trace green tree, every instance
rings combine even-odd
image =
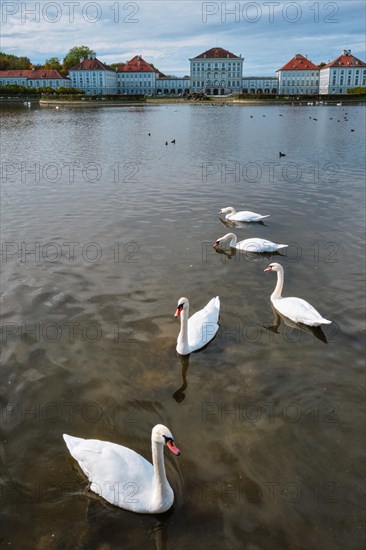
[[[325,62],[321,62],[318,66],[320,68],[324,67],[326,64]]]
[[[60,62],[59,58],[55,57],[51,57],[45,61],[43,68],[49,70],[61,70],[62,67]]]
[[[356,88],[348,89],[347,93],[350,94],[361,94],[366,95],[366,88],[364,87],[360,87]]]
[[[113,63],[109,64],[109,68],[110,67],[114,69],[119,68],[117,67],[125,65],[125,62],[120,62],[118,63]]]
[[[93,54],[95,55],[95,52],[86,46],[77,46],[70,49],[66,55],[63,61],[63,71],[67,71],[71,68],[79,63],[81,58],[87,58],[88,55]]]
[[[30,59],[26,57],[19,57],[15,55],[9,54],[4,53],[6,52],[0,52],[0,70],[29,69],[31,64]]]

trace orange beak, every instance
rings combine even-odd
[[[180,454],[180,450],[176,447],[174,443],[170,441],[167,441],[167,447],[177,456],[181,455]]]
[[[180,306],[179,304],[175,313],[174,317],[179,317],[181,312],[183,309],[183,304],[180,304]]]

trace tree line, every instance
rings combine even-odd
[[[19,69],[23,70],[36,69],[57,70],[66,76],[68,73],[69,69],[78,64],[81,58],[87,58],[88,55],[95,54],[95,52],[87,46],[76,46],[71,48],[62,61],[57,57],[51,57],[45,60],[44,64],[33,64],[28,57],[19,57],[12,54],[8,54],[4,52],[0,52],[0,70],[13,70]],[[112,66],[117,66],[122,63],[117,63]]]

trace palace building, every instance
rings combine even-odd
[[[155,94],[158,71],[150,65],[140,56],[136,56],[126,63],[120,65],[117,69],[117,86],[119,94],[124,94],[131,95],[135,94],[140,95],[150,95]]]
[[[96,54],[91,54],[69,70],[69,77],[65,78],[57,70],[0,70],[0,85],[16,84],[31,88],[51,87],[55,89],[62,87],[70,87],[84,91],[87,95],[170,95],[183,96],[190,92],[202,92],[209,96],[223,96],[231,94],[265,94],[290,95],[347,94],[350,88],[366,88],[366,63],[352,55],[351,50],[346,50],[335,60],[320,68],[306,57],[298,53],[276,72],[276,76],[251,77],[243,76],[243,66],[244,58],[217,46],[208,50],[190,59],[190,76],[180,77],[166,76],[139,55],[113,69],[96,58]]]
[[[189,60],[190,66],[191,90],[195,92],[203,92],[209,95],[219,95],[236,94],[241,92],[242,88],[243,58],[232,53],[222,48],[216,47],[208,50]]]
[[[85,59],[80,59],[80,63],[69,69],[69,75],[72,83],[72,87],[82,90],[87,94],[117,94],[117,82],[116,71],[96,58],[95,54],[91,54]]]
[[[344,50],[340,56],[320,69],[320,79],[319,94],[346,94],[350,88],[366,88],[366,63],[357,58],[351,54],[351,50]]]
[[[34,89],[48,87],[55,89],[62,87],[70,87],[71,85],[70,79],[63,76],[56,70],[34,69],[24,70],[15,70],[0,70],[0,86],[14,85],[18,85]]]
[[[281,95],[304,95],[319,94],[319,67],[314,64],[301,54],[296,54],[291,60],[280,69],[276,71],[278,78],[278,93]]]

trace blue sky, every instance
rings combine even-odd
[[[245,58],[243,71],[246,76],[263,75],[274,76],[275,72],[298,52],[306,56],[316,64],[335,59],[343,49],[351,49],[354,55],[365,61],[365,34],[366,2],[362,0],[344,0],[248,1],[242,2],[167,0],[138,0],[134,1],[102,0],[94,2],[90,0],[41,0],[35,1],[1,0],[1,13],[2,27],[1,50],[16,55],[26,55],[35,63],[40,63],[49,57],[57,56],[62,59],[72,46],[87,45],[96,52],[99,59],[106,63],[123,62],[139,54],[166,74],[189,75],[189,59],[212,47],[219,46]]]

